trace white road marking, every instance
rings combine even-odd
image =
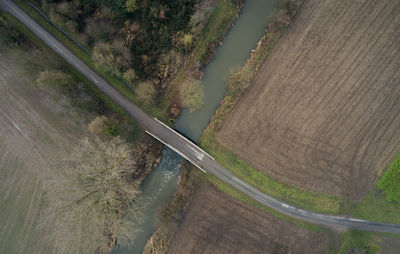
[[[202,153],[203,154],[202,158],[204,158],[204,155],[206,155],[213,160],[216,160],[213,157],[196,145],[178,132],[167,125],[161,121],[156,118],[154,118],[156,121],[176,134],[183,139],[189,143],[193,147],[189,147],[193,150],[196,149],[198,153]]]
[[[206,171],[202,168],[195,162],[188,157],[177,149],[171,145],[163,141],[158,137],[150,132],[146,130],[145,132],[161,142],[169,147],[180,155],[184,158],[190,162],[198,168],[204,173],[206,173]]]
[[[365,222],[365,220],[356,219],[352,218],[349,218],[350,221],[363,222]]]

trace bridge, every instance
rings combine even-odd
[[[400,225],[366,221],[353,218],[335,216],[320,214],[294,207],[288,204],[282,202],[262,192],[234,176],[231,172],[223,167],[211,156],[196,145],[162,122],[149,116],[137,106],[122,95],[82,61],[38,24],[10,0],[0,0],[0,7],[14,16],[19,20],[56,52],[79,71],[99,89],[119,105],[142,126],[145,128],[147,133],[168,146],[197,167],[204,172],[211,173],[224,182],[230,185],[255,200],[277,211],[289,216],[312,223],[334,227],[347,228],[362,230],[400,234]]]

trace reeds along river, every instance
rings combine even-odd
[[[224,40],[222,45],[216,50],[214,58],[207,67],[202,81],[204,86],[205,100],[202,108],[194,112],[187,110],[183,110],[176,123],[176,129],[197,142],[204,130],[225,94],[227,89],[227,85],[224,79],[229,74],[230,70],[245,63],[249,57],[252,50],[262,36],[266,27],[268,19],[271,15],[278,4],[278,0],[246,0],[240,15],[234,26],[233,26]],[[112,254],[135,253],[142,253],[144,246],[159,224],[160,215],[163,209],[172,198],[177,188],[177,180],[180,166],[183,161],[181,157],[166,147],[163,152],[163,158],[161,162],[144,181],[142,187],[142,192],[137,199],[132,205],[131,213],[135,213],[135,220],[132,224],[136,232],[133,236],[129,246],[119,246],[111,252]]]

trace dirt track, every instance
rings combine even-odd
[[[249,90],[240,100],[225,122],[217,138],[220,143],[261,170],[281,181],[309,190],[338,195],[354,200],[360,200],[374,184],[377,178],[400,150],[400,0],[390,0],[350,1],[344,0],[308,0],[295,20],[261,68]]]
[[[210,186],[203,186],[196,193],[183,222],[173,240],[169,252],[174,254],[183,253],[272,253],[325,253],[329,242],[327,236],[321,233],[313,232],[276,218],[249,205],[247,205]]]

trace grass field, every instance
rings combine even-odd
[[[259,71],[251,87],[240,100],[226,120],[217,136],[213,136],[212,130],[203,137],[202,144],[218,159],[230,165],[233,171],[268,193],[308,208],[321,211],[340,212],[343,197],[348,200],[359,201],[372,189],[378,177],[394,158],[399,149],[400,142],[399,137],[399,88],[396,80],[399,76],[398,52],[399,5],[388,1],[372,1],[362,4],[346,1],[307,1],[301,11]],[[283,183],[277,188],[271,187],[266,175]],[[319,198],[333,204],[331,208],[318,207]],[[221,150],[215,139],[234,153]],[[220,107],[232,107],[233,101]],[[244,161],[250,162],[257,170]],[[311,194],[318,192],[328,195]],[[326,34],[327,26],[331,32]]]

